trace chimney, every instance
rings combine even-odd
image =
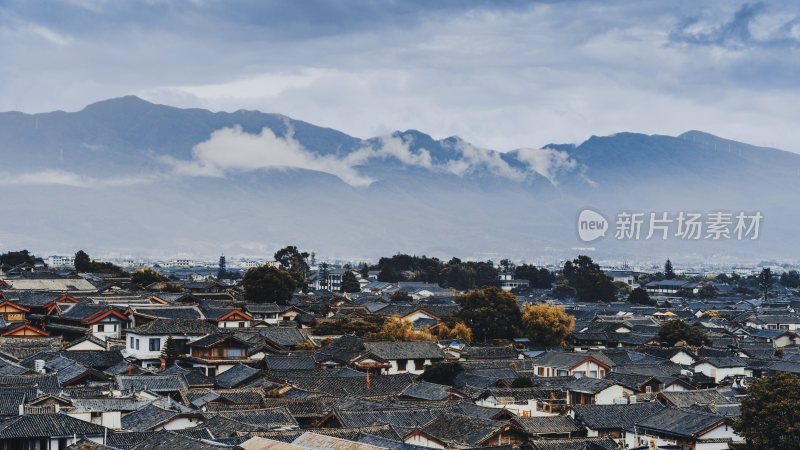
[[[165,359],[161,358],[159,358],[159,359],[161,363],[161,369],[162,371],[166,369],[166,363]]]

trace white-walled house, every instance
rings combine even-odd
[[[439,346],[433,341],[377,341],[371,342],[364,342],[364,346],[368,353],[377,357],[376,362],[384,361],[390,365],[384,369],[383,373],[392,375],[402,373],[422,374],[426,366],[444,360],[446,356]],[[364,364],[370,361],[363,360]]]
[[[611,369],[610,365],[600,361],[599,356],[592,353],[550,352],[545,352],[532,358],[531,358],[536,376],[543,377],[566,376],[571,376],[578,375],[591,378],[603,378]]]
[[[697,450],[728,450],[732,442],[743,443],[744,439],[735,432],[732,427],[732,420],[715,414],[669,407],[637,423],[635,433],[627,432],[625,442],[628,448],[646,447],[653,442],[657,446],[675,446],[682,448]]]
[[[710,357],[701,360],[694,364],[694,370],[714,379],[717,384],[727,377],[736,377],[753,376],[746,368],[747,364],[739,357]]]
[[[125,335],[126,346],[124,350],[124,355],[138,359],[143,367],[161,367],[160,359],[162,347],[170,334],[176,343],[179,353],[184,354],[188,353],[188,343],[209,334],[218,332],[218,328],[205,320],[199,319],[157,319],[137,327],[128,329]]]
[[[609,380],[586,377],[580,377],[562,387],[568,394],[569,405],[573,405],[577,404],[581,405],[588,404],[608,405],[617,403],[618,400],[625,400],[629,397],[634,394],[633,390]]]

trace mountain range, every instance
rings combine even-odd
[[[103,256],[185,256],[208,257],[224,254],[267,258],[278,248],[290,243],[330,258],[363,259],[403,252],[441,256],[547,261],[587,253],[597,257],[633,260],[668,258],[696,262],[794,259],[800,246],[795,234],[799,218],[797,185],[800,180],[800,154],[728,140],[698,131],[669,136],[628,133],[592,137],[579,145],[550,143],[504,151],[484,149],[456,137],[437,140],[420,131],[410,130],[364,140],[277,114],[241,110],[229,113],[158,105],[130,96],[94,103],[77,112],[0,113],[0,158],[3,168],[3,218],[0,227],[0,250],[30,249],[38,254],[71,253],[80,248]],[[643,238],[619,240],[614,237],[615,220],[620,212],[667,213],[673,219],[681,212],[713,213],[718,211],[762,213],[758,239],[684,240],[670,232],[668,240]],[[611,228],[603,238],[589,243],[578,238],[577,217],[584,207],[604,214]]]

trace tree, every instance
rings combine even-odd
[[[416,329],[410,320],[402,318],[398,316],[393,316],[384,322],[379,331],[367,336],[372,338],[385,339],[398,341],[411,340],[432,340],[435,338],[427,328]]]
[[[551,290],[550,294],[553,298],[561,300],[572,298],[575,298],[577,295],[577,291],[572,287],[565,284],[560,284]]]
[[[221,255],[219,259],[218,269],[217,276],[217,280],[221,280],[225,278],[226,276],[226,259],[224,255]]]
[[[567,338],[571,335],[574,325],[574,317],[565,313],[563,306],[559,306],[541,303],[537,304],[527,304],[526,302],[522,312],[522,327],[526,335],[534,345],[540,345],[550,347],[565,345]]]
[[[279,304],[284,305],[288,303],[297,287],[297,282],[289,272],[267,265],[263,265],[257,267],[251,268],[246,272],[242,280],[246,300],[261,303],[275,302]]]
[[[763,295],[763,298],[766,299],[768,293],[772,286],[773,286],[774,280],[773,280],[770,268],[764,268],[760,273],[757,278],[758,285]]]
[[[447,385],[452,386],[456,377],[460,374],[464,372],[464,367],[458,362],[437,362],[425,367],[424,373],[419,377],[425,381],[442,385]]]
[[[636,304],[647,305],[653,305],[656,303],[651,300],[649,295],[647,291],[641,287],[637,287],[629,294],[628,298],[628,302]]]
[[[100,262],[93,259],[90,264],[89,272],[97,274],[109,274],[117,276],[127,276],[129,272],[127,272],[120,267],[110,262]]]
[[[713,298],[717,296],[717,289],[713,285],[709,284],[705,284],[700,287],[696,297],[704,299]]]
[[[140,269],[134,272],[131,277],[131,282],[139,285],[146,286],[158,282],[166,282],[170,280],[167,277],[163,275],[151,268],[147,267],[146,268]]]
[[[667,259],[665,263],[664,270],[664,278],[668,280],[676,279],[676,275],[673,269],[673,265],[669,259]]]
[[[91,267],[91,262],[90,258],[88,254],[82,250],[79,250],[74,257],[74,266],[77,272],[84,273],[88,272]]]
[[[359,282],[354,273],[350,270],[346,270],[343,275],[341,284],[340,288],[341,292],[348,293],[353,293],[361,291],[361,286]]]
[[[41,258],[37,257],[29,252],[28,250],[21,250],[23,251],[9,252],[0,255],[0,265],[11,266],[16,266],[25,263],[33,265],[37,262],[44,262]]]
[[[361,337],[378,333],[387,319],[384,316],[368,316],[363,319],[351,319],[343,318],[332,320],[322,322],[311,329],[311,333],[318,336],[331,335],[353,335]]]
[[[360,274],[363,278],[368,279],[369,275],[370,268],[368,264],[366,263],[362,263],[359,269]]]
[[[296,246],[288,246],[279,250],[274,254],[274,258],[278,263],[280,269],[288,272],[294,279],[297,285],[305,291],[307,288],[307,278],[309,270],[309,266],[307,260],[309,256],[309,252],[300,252]]]
[[[800,287],[800,273],[794,269],[787,272],[782,273],[780,277],[780,284],[788,288],[796,288]]]
[[[455,321],[451,326],[443,325],[445,324],[439,326],[439,339],[446,340],[459,340],[469,344],[472,340],[472,331],[463,321]]]
[[[499,264],[503,272],[514,272],[516,267],[514,263],[509,259],[502,259]]]
[[[413,297],[409,293],[405,291],[397,290],[390,296],[390,301],[397,303],[409,303],[413,302]]]
[[[528,376],[521,376],[514,379],[511,384],[511,388],[527,388],[534,387],[534,383],[532,378]]]
[[[580,301],[589,302],[596,302],[601,301],[610,302],[615,300],[616,289],[611,278],[606,275],[600,268],[598,264],[594,263],[590,257],[581,254],[576,260],[566,262],[563,269],[563,274],[567,281],[568,285],[574,288]]]
[[[681,319],[673,319],[663,324],[659,331],[658,337],[662,344],[670,347],[679,342],[684,342],[688,345],[697,347],[711,343],[708,335],[695,326],[691,326]]]
[[[556,277],[548,270],[544,268],[537,268],[535,265],[525,264],[516,267],[515,272],[515,278],[529,280],[531,288],[546,289],[550,289]]]
[[[173,338],[172,334],[169,334],[166,339],[163,347],[161,353],[161,358],[165,360],[165,366],[170,367],[180,356],[175,340]]]
[[[758,380],[749,387],[747,394],[740,402],[740,418],[734,422],[733,427],[735,431],[747,440],[749,445],[753,448],[772,450],[786,450],[800,448],[800,427],[796,424],[800,423],[800,378],[794,374],[784,373],[780,373]]]
[[[508,292],[504,292],[496,287],[487,287],[482,290],[469,292],[455,297],[455,302],[461,306],[461,310],[453,315],[455,319],[463,321],[472,331],[474,341],[479,342],[491,339],[511,339],[520,335],[520,330],[522,315],[516,297]]]

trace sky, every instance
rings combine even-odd
[[[540,147],[550,143],[579,143],[593,135],[607,135],[624,131],[676,135],[693,128],[745,142],[800,152],[800,134],[796,130],[800,99],[800,2],[785,1],[745,3],[726,1],[435,1],[314,1],[151,1],[76,0],[59,2],[0,0],[0,111],[17,110],[31,113],[57,110],[76,111],[95,101],[131,94],[162,104],[230,111],[250,109],[279,113],[363,138],[388,135],[395,130],[417,129],[439,138],[457,135],[477,146],[505,151],[521,147]]]

